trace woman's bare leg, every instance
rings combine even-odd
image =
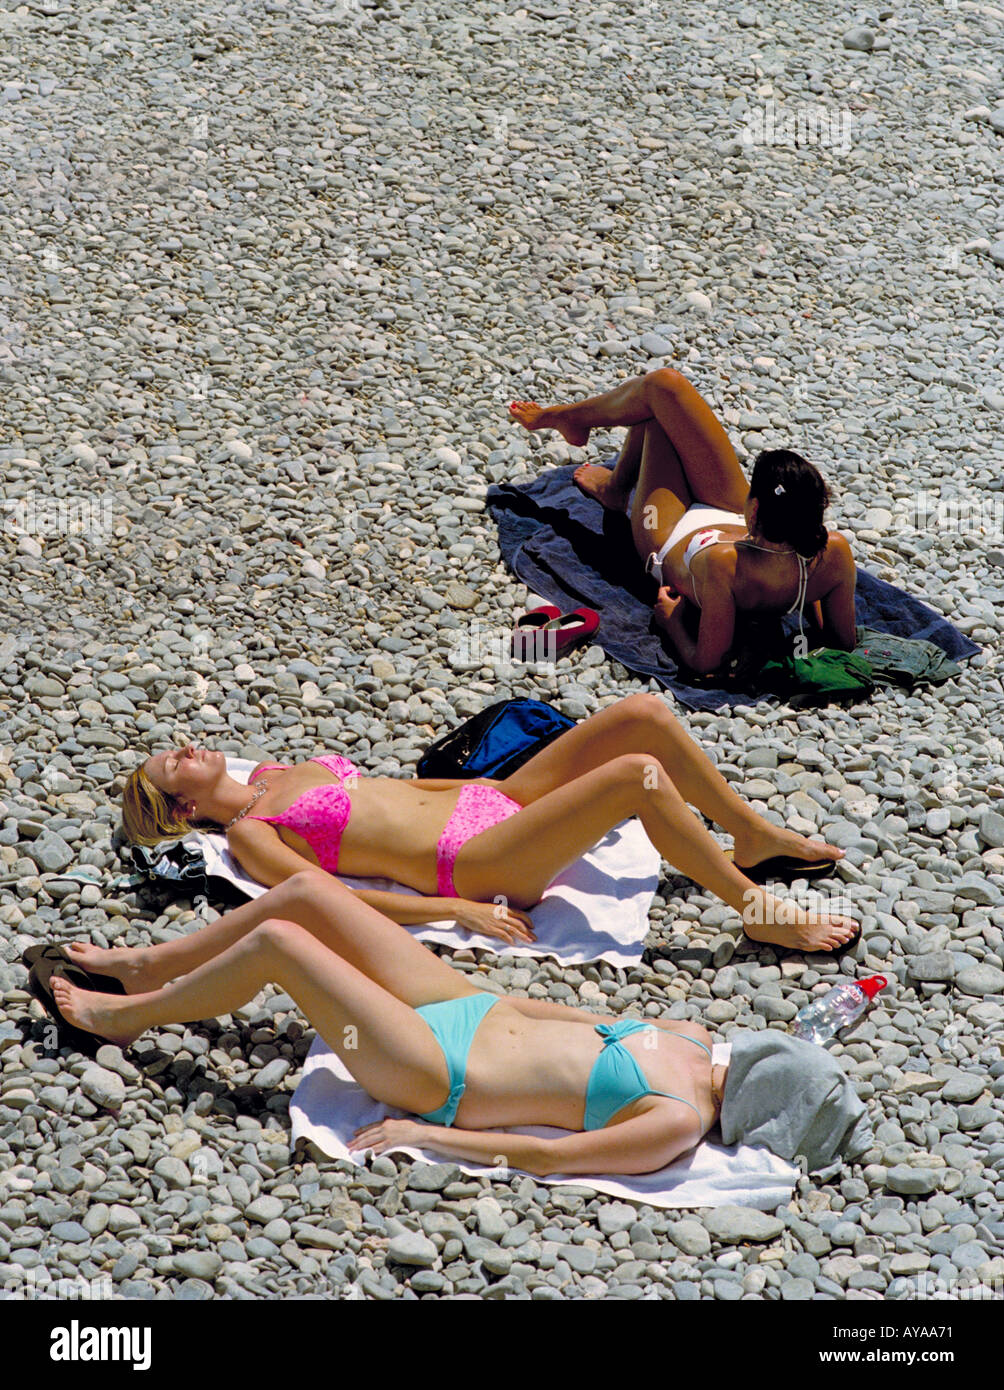
[[[659,421],[653,418],[630,428],[626,441],[627,463],[622,455],[612,471],[594,464],[582,464],[573,475],[578,488],[610,510],[625,511],[633,488],[631,515],[632,536],[640,558],[646,562],[652,553],[659,550],[694,500],[679,455]]]
[[[499,785],[524,807],[586,773],[626,754],[648,754],[664,769],[684,801],[697,808],[734,838],[736,863],[749,868],[774,855],[788,855],[810,861],[842,858],[842,850],[816,842],[765,821],[736,793],[658,695],[638,693],[612,705],[566,732]]]
[[[402,927],[388,919],[323,870],[310,867],[284,881],[257,900],[219,918],[197,931],[151,947],[104,950],[77,942],[69,949],[83,967],[122,978],[130,994],[153,991],[219,957],[266,920],[279,918],[296,922],[327,947],[412,1008],[478,992],[464,977],[422,945]]]
[[[476,836],[460,850],[454,877],[461,895],[486,900],[501,892],[519,907],[533,906],[552,879],[623,819],[636,814],[660,855],[681,872],[722,899],[742,916],[751,937],[802,950],[828,950],[854,937],[857,927],[846,919],[804,912],[791,902],[782,903],[753,883],[738,869],[688,807],[664,767],[646,752],[621,755],[532,802],[518,814]]]
[[[121,980],[129,993],[144,992],[158,988],[220,954],[264,921],[271,918],[295,918],[299,898],[298,875],[294,875],[258,898],[243,904],[203,927],[199,932],[180,936],[155,946],[104,949],[88,943],[71,942],[66,949],[83,968],[111,975]],[[346,891],[342,885],[335,885],[336,891]]]
[[[629,428],[613,470],[600,465],[586,463],[577,468],[572,478],[582,492],[598,501],[607,509],[622,512],[626,510],[629,498],[638,478],[647,431],[653,422],[646,421]]]
[[[217,957],[160,990],[132,996],[101,995],[82,990],[57,977],[52,984],[57,1003],[65,1018],[79,1027],[125,1046],[150,1027],[229,1014],[252,999],[269,982],[284,989],[361,1085],[378,1100],[422,1113],[442,1103],[450,1085],[444,1056],[427,1024],[408,1006],[331,951],[298,924],[270,919],[260,924]]]
[[[665,368],[631,380],[599,396],[581,402],[544,407],[531,402],[513,402],[509,415],[529,430],[556,428],[571,443],[584,446],[593,427],[634,426],[654,417],[659,422],[679,456],[694,501],[742,512],[748,492],[748,484],[726,432],[708,404],[687,379],[674,369]]]
[[[680,457],[660,423],[654,419],[641,426],[645,433],[637,485],[634,492],[631,514],[632,535],[639,557],[647,563],[649,556],[660,549],[694,500]]]

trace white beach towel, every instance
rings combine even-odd
[[[551,1176],[535,1180],[550,1184],[572,1184],[619,1198],[663,1208],[708,1207],[731,1204],[771,1211],[791,1198],[800,1169],[764,1149],[739,1146],[730,1148],[704,1140],[691,1153],[655,1173],[627,1176],[595,1175]],[[388,1116],[400,1117],[407,1114],[375,1101],[350,1075],[338,1057],[318,1036],[305,1059],[303,1074],[290,1105],[293,1143],[311,1141],[326,1155],[360,1163],[362,1155],[349,1151],[348,1143],[358,1129]],[[433,1163],[454,1162],[466,1174],[499,1178],[505,1175],[497,1167],[483,1166],[466,1160],[448,1159],[408,1146],[398,1150],[414,1159]],[[520,1127],[513,1132],[554,1137],[563,1131],[544,1127]],[[505,1131],[499,1129],[499,1151],[503,1152]]]
[[[639,821],[629,819],[612,829],[596,846],[556,878],[530,914],[538,939],[535,944],[509,944],[475,936],[448,920],[406,928],[421,941],[459,949],[484,949],[502,956],[550,957],[569,964],[602,960],[626,969],[639,962],[649,925],[649,909],[658,884],[660,856],[652,846]],[[245,872],[230,853],[224,835],[195,832],[184,839],[202,850],[210,876],[224,878],[252,899],[268,890]],[[387,880],[337,876],[351,888],[388,891],[418,896],[412,889]],[[234,779],[246,783],[256,764],[252,761],[227,757],[227,771]]]

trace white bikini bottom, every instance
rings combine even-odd
[[[742,514],[700,503],[691,505],[675,525],[667,540],[660,548],[649,555],[645,566],[646,572],[652,574],[661,587],[664,583],[662,564],[669,551],[686,536],[715,525],[745,526],[745,519]],[[689,571],[691,555],[704,546],[699,544],[692,550],[689,546],[683,560]]]

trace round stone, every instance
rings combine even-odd
[[[938,1171],[900,1164],[889,1168],[885,1177],[885,1186],[891,1191],[907,1195],[927,1195],[935,1191],[940,1183]]]
[[[988,965],[974,965],[960,971],[956,978],[956,986],[966,994],[977,996],[1004,994],[1004,970]]]
[[[439,1254],[434,1243],[420,1232],[412,1231],[405,1231],[392,1237],[387,1246],[387,1258],[395,1263],[430,1268],[436,1261]]]
[[[87,1098],[105,1109],[118,1110],[124,1102],[126,1091],[125,1082],[121,1076],[103,1066],[90,1066],[84,1071],[80,1081],[80,1089]]]
[[[845,32],[842,41],[844,49],[865,52],[869,52],[874,48],[876,35],[868,26],[856,26]]]

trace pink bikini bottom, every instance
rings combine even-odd
[[[453,878],[457,856],[462,846],[480,833],[518,813],[523,807],[496,788],[478,784],[473,784],[462,787],[458,800],[437,844],[437,890],[440,897],[459,897]]]

